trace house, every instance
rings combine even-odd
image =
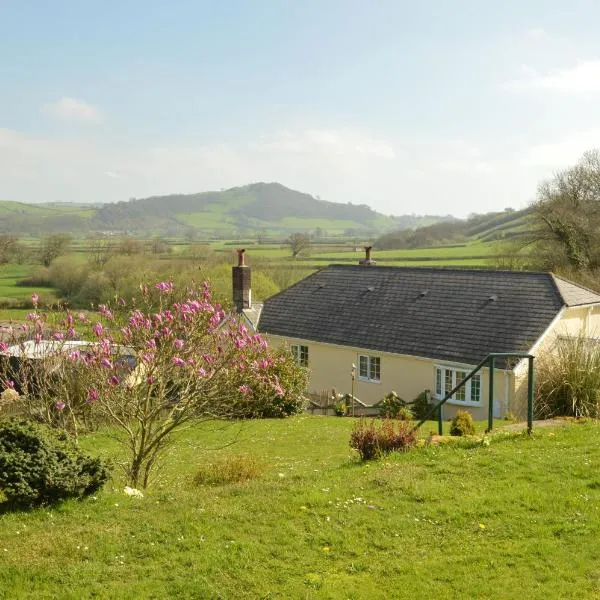
[[[259,313],[258,328],[275,345],[288,344],[299,362],[310,369],[309,394],[333,389],[347,394],[354,387],[354,395],[370,407],[392,390],[408,402],[427,389],[433,398],[441,398],[490,352],[526,352],[534,354],[551,347],[557,336],[582,334],[593,338],[595,330],[600,332],[600,295],[550,273],[444,268],[376,266],[368,248],[366,258],[357,265],[329,265],[265,301]],[[498,361],[494,373],[494,415],[499,418],[510,412],[524,417],[526,406],[527,360]],[[488,408],[488,369],[484,368],[449,400],[444,410],[445,417],[450,417],[457,408],[467,407],[476,419],[486,419]]]

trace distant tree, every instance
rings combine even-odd
[[[257,243],[260,245],[266,243],[268,237],[266,229],[263,228],[259,230],[258,231],[256,235]]]
[[[89,263],[95,268],[99,269],[103,268],[110,259],[115,249],[116,245],[115,239],[110,236],[99,233],[93,233],[88,236],[86,242]]]
[[[153,254],[164,254],[169,253],[173,250],[169,243],[164,240],[160,237],[156,236],[150,243],[150,249]]]
[[[140,240],[132,236],[125,236],[119,240],[116,250],[120,255],[130,256],[140,254],[144,251],[144,243]]]
[[[17,249],[18,242],[18,238],[10,234],[4,233],[0,235],[0,264],[5,264],[11,261],[13,258]]]
[[[184,237],[185,239],[188,244],[191,244],[197,240],[198,236],[198,232],[195,228],[191,227],[185,230]]]
[[[296,258],[301,255],[308,253],[310,248],[311,242],[309,235],[303,233],[297,232],[292,234],[287,238],[286,243],[289,247],[292,253],[292,257]]]
[[[41,240],[40,255],[40,260],[44,266],[48,267],[57,258],[65,254],[71,244],[72,240],[71,235],[64,233],[47,235]]]

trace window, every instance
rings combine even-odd
[[[292,353],[297,363],[298,364],[304,367],[308,366],[309,359],[309,355],[308,346],[302,345],[292,345],[291,348]]]
[[[435,389],[437,398],[441,399],[448,393],[467,376],[468,372],[461,368],[443,367],[436,367],[435,376]],[[481,379],[480,374],[476,374],[463,386],[456,391],[453,397],[447,401],[451,403],[470,405],[481,403]]]
[[[359,355],[359,379],[365,381],[376,382],[380,382],[380,357],[363,355]]]

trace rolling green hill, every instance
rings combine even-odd
[[[27,204],[8,201],[0,202],[0,230],[32,235],[61,231],[80,233],[92,231],[106,231],[178,235],[193,230],[201,236],[226,237],[262,233],[272,236],[281,236],[297,231],[309,232],[319,230],[322,235],[378,235],[383,232],[429,225],[453,217],[417,216],[412,215],[389,216],[378,213],[366,205],[344,204],[324,201],[275,183],[255,183],[218,192],[205,192],[196,194],[160,196],[94,206],[62,203],[46,204]]]
[[[525,237],[531,231],[532,223],[531,210],[528,208],[520,211],[510,210],[470,216],[468,219],[439,222],[412,230],[399,230],[382,235],[377,241],[376,246],[382,250],[403,249],[433,248],[443,246],[465,246],[475,244],[485,244],[494,242],[512,240]]]

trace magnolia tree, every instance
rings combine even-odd
[[[101,306],[96,317],[68,313],[62,327],[47,339],[44,317],[37,311],[29,315],[31,342],[20,342],[23,353],[34,357],[6,370],[5,387],[18,387],[25,403],[37,417],[75,432],[91,422],[106,422],[115,425],[128,449],[127,478],[134,487],[147,487],[152,470],[174,431],[198,420],[285,416],[301,410],[307,379],[306,370],[296,365],[286,350],[271,351],[263,337],[250,331],[237,319],[213,301],[208,283],[189,290],[182,296],[177,294],[172,282],[161,282],[153,286],[141,286],[140,296],[128,305],[122,300],[115,307]],[[72,342],[83,328],[87,343]],[[35,346],[45,349],[35,358]]]

